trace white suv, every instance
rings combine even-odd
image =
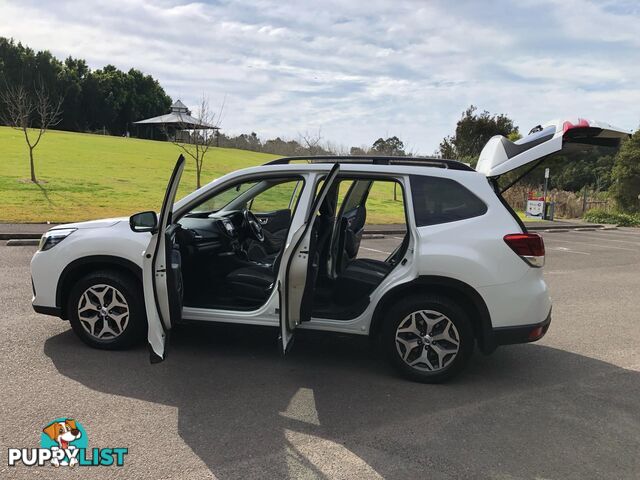
[[[147,337],[153,363],[164,359],[170,330],[177,324],[194,321],[238,323],[279,327],[281,352],[286,353],[298,328],[372,336],[378,340],[394,366],[408,377],[425,383],[445,380],[460,371],[469,359],[475,344],[483,353],[491,353],[498,345],[534,341],[545,335],[550,323],[551,303],[542,273],[544,246],[541,236],[529,233],[501,196],[497,181],[501,175],[577,145],[614,144],[629,133],[602,123],[579,121],[556,121],[534,129],[530,135],[514,143],[503,137],[493,137],[483,150],[476,170],[452,160],[388,157],[314,157],[277,160],[261,166],[233,172],[174,202],[185,160],[181,156],[170,179],[160,214],[145,212],[126,217],[57,226],[45,233],[31,263],[35,311],[68,319],[75,333],[92,348],[123,349]],[[407,230],[386,260],[366,258],[360,245],[367,218],[367,207],[375,202],[369,194],[377,185],[394,186],[402,203]]]

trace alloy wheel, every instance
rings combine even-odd
[[[431,372],[441,371],[451,364],[458,354],[460,343],[460,337],[456,326],[447,316],[440,312],[432,310],[420,310],[407,315],[399,324],[396,331],[395,341],[397,352],[406,364],[420,371]]]
[[[121,335],[126,328],[129,320],[129,306],[123,294],[116,288],[110,285],[104,284],[96,284],[86,289],[80,297],[77,308],[78,318],[85,331],[98,340],[111,340]]]

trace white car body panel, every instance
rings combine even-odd
[[[51,250],[36,252],[31,262],[31,269],[35,292],[33,304],[39,306],[55,306],[58,280],[67,266],[73,262],[87,257],[100,256],[118,257],[133,263],[142,269],[143,265],[143,256],[152,235],[148,233],[135,233],[130,229],[128,218],[118,220],[109,227],[92,228],[78,227],[83,224],[74,224],[78,230],[69,235],[65,240]],[[67,228],[66,224],[55,228]]]
[[[397,179],[406,191],[407,225],[410,236],[405,263],[397,265],[371,295],[369,304],[363,313],[351,320],[338,320],[314,318],[298,327],[365,335],[369,334],[373,313],[380,300],[393,288],[425,275],[447,277],[466,283],[480,294],[488,307],[494,327],[533,324],[543,321],[549,312],[550,302],[542,276],[542,270],[529,267],[501,240],[504,235],[521,231],[518,224],[501,203],[482,173],[470,171],[401,165],[375,165],[341,164],[341,174],[363,174]],[[78,259],[89,256],[115,256],[131,262],[143,269],[143,256],[149,245],[151,234],[131,232],[127,219],[72,224],[78,229],[51,250],[35,253],[32,262],[32,272],[36,294],[33,300],[35,306],[55,308],[58,279],[66,266]],[[409,175],[426,175],[456,180],[478,196],[488,207],[487,213],[479,217],[436,225],[416,228],[414,218]],[[229,173],[174,203],[174,213],[178,217],[203,195],[208,195],[242,179],[269,174],[297,173],[305,179],[305,186],[300,196],[299,205],[292,218],[286,245],[290,245],[293,235],[302,225],[311,204],[316,181],[330,170],[330,164],[286,164],[255,167]],[[187,320],[279,326],[279,300],[276,288],[262,307],[252,311],[238,311],[187,307],[183,308],[183,319]],[[519,298],[531,308],[521,310],[513,298]]]
[[[143,287],[148,327],[148,343],[155,355],[154,359],[165,359],[166,333],[171,329],[174,322],[178,320],[171,317],[170,291],[169,274],[171,267],[172,259],[167,257],[167,229],[171,224],[173,205],[186,160],[181,155],[177,162],[168,185],[158,222],[157,231],[153,233],[144,255],[143,266]],[[176,306],[176,311],[181,313],[181,303]]]

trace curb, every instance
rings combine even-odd
[[[590,231],[610,229],[614,229],[618,227],[607,226],[599,224],[577,224],[573,225],[563,224],[561,225],[535,225],[527,226],[528,231],[558,232],[579,231]],[[383,229],[375,229],[373,230],[365,230],[363,237],[366,236],[389,235],[397,234],[403,236],[407,231],[403,229],[391,229],[387,230]],[[372,239],[377,237],[368,237]]]
[[[588,230],[604,229],[606,226],[599,224],[563,224],[559,225],[528,225],[526,230],[537,231],[549,231],[562,230],[566,231],[573,230],[583,230],[590,229]]]
[[[7,246],[35,246],[39,245],[39,239],[9,239],[6,243]]]
[[[392,229],[388,230],[382,229],[377,229],[373,230],[365,230],[364,234],[362,235],[390,235],[394,234],[403,235],[406,233],[406,229]]]
[[[41,238],[42,234],[30,232],[31,233],[23,232],[0,232],[0,240],[5,240],[20,239],[29,240],[33,239],[38,240]]]
[[[617,229],[617,225],[585,224],[578,224],[572,225],[563,224],[561,225],[535,225],[527,226],[527,230],[532,231],[540,231],[549,233],[553,232],[582,231],[608,230]],[[0,240],[32,240],[39,241],[42,235],[41,233],[29,232],[0,232]],[[391,229],[378,228],[371,230],[365,230],[363,237],[368,238],[380,238],[381,235],[405,235],[406,229],[391,228]]]

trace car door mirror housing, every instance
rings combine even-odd
[[[137,213],[130,217],[129,222],[131,230],[138,233],[143,232],[153,232],[157,229],[158,218],[156,212],[152,211],[147,211],[143,212]]]

